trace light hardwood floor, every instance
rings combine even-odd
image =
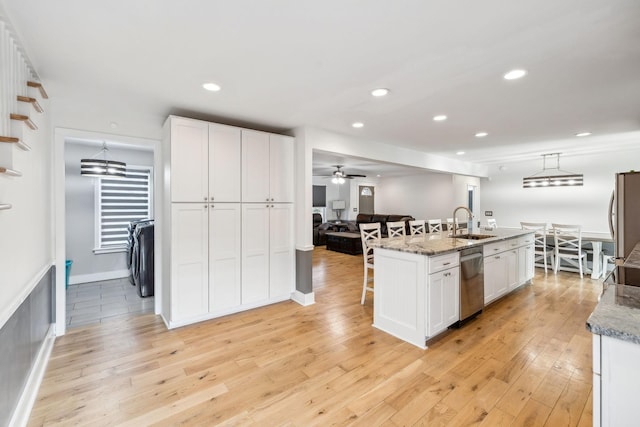
[[[365,307],[359,304],[362,281],[362,258],[315,248],[313,276],[317,304],[307,307],[287,302],[169,331],[158,317],[151,315],[76,329],[57,340],[30,421],[30,425],[84,425],[99,426],[128,425],[275,425],[298,426],[321,425],[452,426],[475,425],[490,426],[513,425],[588,426],[592,425],[591,398],[591,337],[584,324],[596,303],[602,284],[574,273],[547,274],[537,268],[533,285],[528,285],[487,308],[476,320],[431,342],[427,350],[420,350],[372,327],[372,295],[368,293]]]

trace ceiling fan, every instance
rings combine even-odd
[[[356,174],[348,174],[342,170],[343,165],[331,165],[337,169],[331,173],[333,174],[326,177],[331,177],[333,183],[340,184],[344,183],[346,179],[352,179],[358,177],[366,177],[366,175]]]

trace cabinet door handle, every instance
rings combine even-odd
[[[208,209],[206,208],[208,207],[205,203],[204,208],[204,209]]]
[[[269,202],[269,198],[266,198],[266,201]]]
[[[495,256],[495,259],[500,259],[500,256]]]
[[[451,273],[447,272],[449,273],[445,273],[444,276],[447,277],[451,275]]]
[[[451,264],[450,263],[450,262],[446,262],[446,263],[441,264],[444,266]]]
[[[206,197],[204,197],[204,200],[206,201],[209,199]]]
[[[498,251],[501,249],[498,248],[494,248],[494,251]]]
[[[269,205],[267,203],[266,208],[269,208]]]
[[[271,198],[272,203],[274,200],[274,198]]]
[[[209,206],[212,208],[214,208],[214,205],[212,204]]]

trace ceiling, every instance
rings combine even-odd
[[[373,140],[472,162],[491,163],[523,155],[539,156],[542,152],[612,148],[598,139],[605,135],[639,131],[640,123],[640,1],[636,0],[460,0],[456,1],[308,0],[233,1],[197,0],[178,2],[151,0],[90,2],[82,0],[0,0],[0,4],[52,99],[56,126],[151,138],[161,138],[161,126],[168,114],[181,114],[280,132],[303,126],[311,126],[367,140]],[[520,80],[506,81],[502,75],[513,68],[525,68],[529,74]],[[371,97],[370,90],[380,87],[390,88],[390,94],[382,98]],[[223,88],[218,92],[206,92],[201,85],[211,80]],[[446,122],[432,121],[435,114],[447,114]],[[590,131],[594,135],[576,139],[576,132]],[[479,130],[490,133],[486,138],[473,137]],[[350,127],[356,120],[365,124],[360,130]]]

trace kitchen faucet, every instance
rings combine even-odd
[[[463,209],[467,211],[468,215],[468,222],[472,220],[473,218],[473,213],[467,207],[463,206],[459,206],[454,209],[453,214],[452,237],[453,236],[455,237],[457,231],[456,220],[456,214],[459,209]],[[467,232],[471,232],[470,228]]]

